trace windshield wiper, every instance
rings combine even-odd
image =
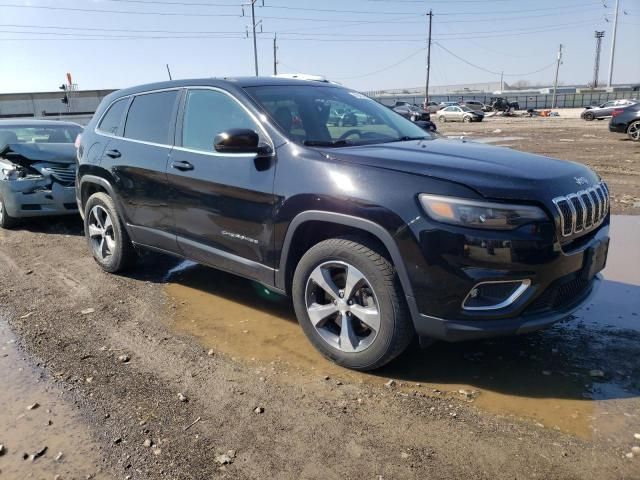
[[[399,142],[404,141],[418,140],[422,140],[430,138],[431,137],[426,136],[414,137],[408,136],[404,136],[396,139],[389,140],[383,143]]]
[[[303,145],[308,146],[333,147],[338,147],[342,146],[353,145],[351,141],[344,139],[332,141],[314,140],[307,140],[303,141]]]

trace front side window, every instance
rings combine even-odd
[[[111,105],[98,126],[99,131],[113,135],[117,134],[125,108],[128,102],[128,98],[117,101]]]
[[[138,95],[134,99],[128,113],[124,132],[124,136],[131,139],[166,145],[167,144],[174,144],[170,138],[170,128],[178,92],[177,90]]]
[[[342,88],[315,84],[313,85],[289,85],[246,87],[245,90],[254,98],[288,138],[298,143],[310,146],[342,146],[380,143],[418,138],[431,138],[430,134],[385,106],[357,92]],[[400,111],[408,108],[404,105]]]
[[[204,151],[214,151],[214,140],[216,135],[232,129],[249,129],[259,132],[257,125],[246,111],[238,102],[228,95],[219,91],[204,89],[194,89],[187,92],[182,134],[182,147]]]

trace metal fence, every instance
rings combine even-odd
[[[486,104],[491,104],[491,98],[502,96],[510,102],[518,102],[520,109],[547,109],[552,107],[553,94],[545,94],[530,95],[506,94],[502,95],[482,94],[467,95],[451,94],[449,95],[436,95],[430,96],[430,101],[441,102],[452,101],[457,102],[471,100],[481,101]],[[627,91],[603,92],[557,93],[556,108],[579,108],[594,105],[598,105],[608,101],[627,98],[640,98],[640,91]],[[419,105],[424,101],[424,97],[417,95],[386,96],[372,96],[377,100],[386,105],[393,105],[397,101],[403,101]]]

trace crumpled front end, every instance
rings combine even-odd
[[[7,214],[15,218],[78,213],[75,198],[75,178],[76,168],[75,163],[67,164],[48,162],[33,162],[21,158],[9,159],[0,157],[0,191]]]

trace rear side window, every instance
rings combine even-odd
[[[125,126],[124,136],[127,138],[161,144],[173,144],[169,137],[174,109],[178,92],[174,90],[140,95],[135,97],[129,110]]]
[[[121,99],[111,105],[98,126],[98,130],[112,135],[116,135],[122,118],[123,113],[129,99]]]

